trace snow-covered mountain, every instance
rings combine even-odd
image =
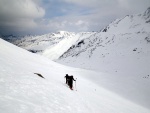
[[[1,69],[0,78],[0,112],[5,113],[48,113],[101,113],[150,113],[150,92],[149,88],[150,84],[150,14],[150,7],[143,14],[135,15],[129,15],[121,19],[116,20],[98,32],[91,32],[73,33],[62,31],[57,33],[53,33],[41,36],[27,36],[18,40],[14,39],[10,40],[17,45],[32,52],[36,52],[45,56],[48,58],[32,53],[17,47],[1,39],[0,40],[0,71]],[[70,91],[64,82],[64,77],[66,73],[73,75],[77,80],[77,84],[74,83],[74,91]],[[73,68],[56,63],[57,62],[64,64],[78,68]],[[40,73],[45,79],[42,78],[33,73]],[[91,70],[77,69],[82,68],[90,69]],[[49,58],[57,61],[55,62],[48,59]]]
[[[62,31],[60,31],[56,33],[51,33],[39,36],[38,35],[36,36],[29,35],[22,37],[24,36],[20,37],[14,36],[10,35],[12,36],[6,36],[2,38],[5,39],[5,40],[10,42],[14,44],[31,52],[41,54],[47,49],[51,47],[52,47],[58,43],[62,40],[66,38],[70,38],[74,36],[76,34],[72,32]]]
[[[133,15],[129,15],[121,19],[118,19],[113,22],[99,32],[97,32],[84,39],[70,47],[67,52],[66,52],[57,60],[56,61],[66,65],[83,68],[95,70],[98,70],[102,72],[105,72],[117,74],[124,74],[124,75],[128,74],[133,75],[131,74],[138,75],[149,75],[150,73],[150,69],[149,71],[150,65],[150,12],[150,8],[148,8],[143,14]]]
[[[80,44],[83,39],[85,39],[95,33],[93,32],[83,32],[75,34],[71,37],[66,37],[58,43],[55,45],[45,49],[42,54],[42,55],[47,57],[52,60],[56,60],[58,59],[67,52],[70,48],[74,47],[74,44],[78,43]]]
[[[133,75],[131,74],[137,75],[135,74],[142,75],[149,75],[150,59],[149,61],[150,55],[150,7],[146,11],[141,14],[124,16],[125,18],[117,19],[111,23],[99,32],[90,32],[72,33],[64,31],[61,31],[57,33],[52,33],[40,36],[28,36],[19,40],[13,40],[13,43],[18,46],[28,50],[35,53],[38,53],[49,58],[50,59],[63,64],[70,66],[89,69],[96,70],[103,72],[118,74],[128,74]]]
[[[57,62],[70,66],[95,70],[98,71],[117,74],[142,75],[144,76],[149,75],[150,59],[149,61],[150,55],[150,7],[146,11],[141,14],[124,16],[125,18],[117,19],[111,23],[99,32],[90,32],[72,33],[63,31],[56,33],[52,33],[40,36],[33,36],[22,38],[13,42],[15,44],[18,46],[33,52],[39,53]]]
[[[31,52],[34,53],[40,54],[47,57],[52,60],[55,60],[59,58],[71,47],[75,44],[78,43],[84,39],[88,38],[90,36],[96,32],[84,32],[76,33],[64,31],[60,31],[56,33],[51,33],[39,36],[38,35],[36,36],[29,35],[25,36],[12,36],[14,35],[3,36],[3,39],[18,46]]]
[[[108,55],[104,55],[106,51],[100,50],[98,51],[97,48],[99,49],[102,48],[107,50],[107,48],[114,48],[115,50],[119,48],[120,48],[120,50],[126,49],[119,46],[117,48],[116,44],[121,42],[117,41],[120,40],[123,45],[127,45],[129,47],[128,43],[129,41],[131,45],[136,47],[132,49],[137,48],[135,43],[133,42],[133,37],[137,37],[138,38],[134,38],[138,43],[140,40],[145,40],[148,44],[150,41],[149,35],[150,31],[150,8],[148,8],[143,14],[133,15],[128,15],[123,18],[119,19],[117,19],[103,29],[99,32],[88,32],[74,33],[65,31],[61,31],[56,33],[52,33],[40,36],[27,36],[23,38],[11,40],[8,37],[8,41],[20,47],[28,50],[34,53],[38,53],[43,55],[53,60],[60,59],[66,64],[65,62],[67,62],[70,64],[75,61],[74,59],[77,59],[73,56],[78,56],[85,58],[85,57],[90,58],[93,56],[93,51],[95,54],[94,50],[100,52],[98,56],[106,56]],[[69,63],[67,59],[70,57],[74,57],[73,60]],[[82,64],[86,64],[83,62],[79,63]],[[119,51],[117,54],[121,54]],[[82,54],[86,54],[85,56]],[[110,53],[109,51],[106,52]]]
[[[140,75],[134,76],[119,76],[111,74],[96,72],[80,69],[67,67],[56,63],[40,55],[34,54],[20,48],[0,39],[0,71],[1,69],[0,78],[0,112],[3,113],[150,113],[150,97],[149,99],[150,92],[149,87],[150,83],[149,80],[149,76],[144,76]],[[74,91],[70,90],[64,82],[64,77],[66,73],[74,75],[77,80],[76,84],[74,84]],[[45,78],[42,78],[35,73],[41,74]]]

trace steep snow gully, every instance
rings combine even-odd
[[[1,39],[0,40],[0,71],[1,69],[0,78],[0,112],[3,113],[150,113],[150,109],[146,108],[146,106],[136,103],[131,100],[128,100],[106,89],[99,82],[99,77],[104,84],[105,82],[112,85],[109,86],[115,86],[114,81],[108,81],[109,75],[98,72],[94,72],[87,70],[80,69],[67,67],[56,63],[48,59],[36,54],[31,53],[27,51],[17,47]],[[66,73],[74,75],[77,79],[76,88],[74,82],[74,90],[72,91],[68,88],[64,81],[64,77]],[[148,86],[149,79],[142,79],[145,83],[145,90]],[[134,90],[130,92],[134,86],[131,86],[124,90],[129,90],[129,94],[135,91]],[[40,73],[45,79],[41,78],[33,73]],[[121,80],[119,88],[125,88],[121,84]],[[149,101],[149,93],[146,98]],[[144,94],[146,92],[139,92],[140,94]]]

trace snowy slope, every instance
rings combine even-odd
[[[64,37],[64,39],[62,40],[57,44],[44,50],[42,54],[44,56],[52,60],[55,60],[60,58],[64,53],[68,51],[68,49],[74,45],[74,44],[79,43],[84,39],[85,39],[95,33],[93,32],[81,32],[83,33],[78,33],[70,37]]]
[[[107,72],[116,74],[116,72],[118,72],[128,74],[143,74],[145,75],[150,73],[149,69],[150,65],[149,59],[150,57],[150,22],[149,24],[150,16],[150,8],[143,13],[144,14],[127,16],[126,17],[122,19],[118,19],[99,32],[95,33],[89,37],[81,41],[81,43],[77,43],[75,44],[64,54],[57,61],[66,65],[83,68],[102,71],[103,72]]]
[[[116,79],[111,79],[112,76],[102,73],[94,72],[86,70],[81,69],[77,69],[64,66],[51,61],[50,60],[39,55],[33,54],[6,42],[0,39],[0,71],[1,69],[0,78],[0,112],[3,113],[102,113],[149,113],[150,111],[145,105],[142,105],[137,102],[123,98],[122,96],[114,93],[105,89],[104,84],[112,87],[113,89],[118,86],[121,89],[125,88],[121,80],[118,84],[114,84]],[[148,102],[149,94],[147,88],[149,84],[149,79],[141,79],[140,78],[141,82],[137,84],[136,80],[129,88],[124,90],[132,91],[132,93],[136,93],[136,85],[140,85],[139,90],[141,94],[147,98],[147,107],[149,104],[149,100]],[[74,86],[75,91],[71,91],[64,83],[64,78],[63,78],[66,73],[73,74],[77,80],[76,87]],[[43,75],[45,79],[41,78],[33,73],[39,73]],[[141,84],[142,80],[145,84]],[[140,79],[135,79],[138,81]],[[130,81],[127,82],[130,84]]]
[[[69,66],[94,70],[105,73],[109,73],[112,77],[110,81],[106,79],[107,83],[103,83],[103,79],[99,81],[99,83],[110,90],[111,90],[124,97],[129,99],[129,98],[134,101],[137,102],[137,100],[145,106],[146,105],[149,109],[150,107],[150,98],[146,96],[150,95],[148,91],[144,95],[140,93],[146,91],[140,91],[139,89],[142,85],[142,84],[146,86],[141,89],[145,90],[149,90],[148,85],[150,73],[150,22],[149,24],[150,16],[150,8],[143,13],[144,14],[127,16],[126,17],[122,19],[118,19],[109,25],[100,32],[94,34],[87,38],[83,40],[82,39],[82,43],[77,43],[70,48],[66,53],[62,55],[60,59],[56,60],[58,62]],[[139,83],[131,90],[124,90],[129,88],[131,86],[136,83]],[[112,84],[116,86],[114,86],[108,85],[111,80],[113,80],[116,81]],[[119,86],[117,87],[116,88],[117,84],[120,85],[120,84],[125,88],[121,89],[120,90]],[[135,90],[134,92],[133,94],[133,90]],[[143,102],[140,100],[144,100]]]
[[[113,34],[117,34],[132,33],[137,33],[135,32],[139,33],[144,32],[142,33],[146,32],[150,32],[149,24],[150,22],[150,6],[144,13],[140,14],[132,15],[128,15],[121,19],[117,19],[110,24],[104,29],[101,31],[106,32]]]

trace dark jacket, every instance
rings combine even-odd
[[[66,79],[66,84],[68,84],[69,75],[67,73],[65,77]]]
[[[68,84],[71,89],[72,89],[73,85],[73,81],[77,81],[72,77],[74,76],[69,76],[68,80]]]

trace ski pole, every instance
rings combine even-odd
[[[76,82],[75,80],[75,88],[77,92]],[[77,81],[77,78],[76,79]]]

